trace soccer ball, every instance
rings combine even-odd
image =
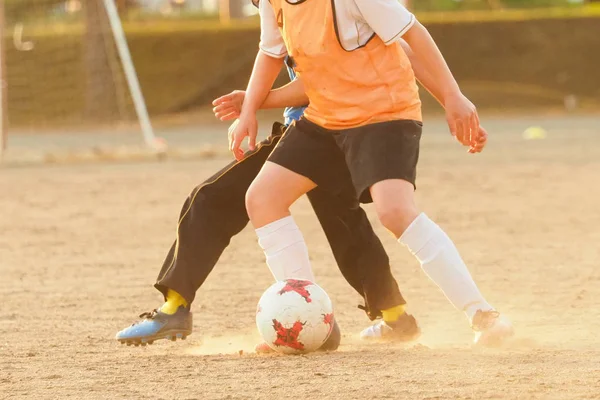
[[[289,279],[284,281],[278,281],[266,290],[260,299],[257,307],[256,320],[258,329],[262,337],[271,348],[280,353],[293,354],[305,353],[317,350],[328,339],[333,327],[333,307],[329,297],[325,291],[314,283],[306,280]]]

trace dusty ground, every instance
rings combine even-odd
[[[173,235],[179,208],[190,189],[228,160],[156,163],[10,168],[0,170],[0,398],[5,399],[276,399],[285,398],[344,399],[464,398],[547,399],[600,398],[600,308],[600,211],[600,119],[588,118],[582,123],[554,118],[544,122],[550,135],[544,140],[524,141],[520,135],[528,120],[494,121],[489,125],[494,136],[488,150],[480,156],[468,156],[442,132],[440,122],[425,135],[418,180],[420,205],[452,235],[487,298],[514,321],[518,333],[514,342],[506,349],[485,351],[469,348],[471,336],[466,319],[454,310],[406,252],[376,224],[392,259],[395,274],[424,332],[418,344],[408,347],[359,343],[356,335],[370,321],[355,307],[359,302],[336,268],[323,235],[306,201],[302,201],[293,209],[308,241],[318,279],[333,298],[344,336],[339,352],[304,356],[259,356],[250,353],[256,338],[253,318],[256,301],[272,280],[249,228],[233,241],[194,303],[195,333],[185,342],[159,342],[148,348],[124,348],[113,339],[115,333],[135,320],[136,315],[160,305],[160,296],[151,287]]]

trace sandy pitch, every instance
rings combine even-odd
[[[135,320],[136,315],[160,305],[160,295],[151,287],[173,235],[178,211],[190,189],[229,160],[194,162],[13,168],[0,171],[0,299],[0,399],[280,399],[284,398],[345,399],[549,399],[600,398],[599,300],[600,288],[600,139],[598,127],[587,130],[550,130],[546,140],[523,141],[517,132],[498,133],[484,156],[469,156],[442,134],[425,137],[418,179],[420,205],[451,234],[488,299],[513,319],[518,335],[508,349],[483,351],[469,348],[471,335],[466,319],[451,307],[439,290],[426,278],[414,260],[375,223],[393,262],[395,274],[424,333],[418,344],[408,347],[360,343],[356,336],[370,322],[357,307],[358,298],[341,277],[308,202],[302,200],[293,210],[308,242],[319,283],[331,294],[344,335],[339,352],[304,356],[259,356],[250,353],[257,338],[254,325],[255,304],[272,280],[250,229],[243,231],[224,255],[194,303],[195,333],[185,342],[159,342],[148,348],[128,348],[115,342],[113,334]]]

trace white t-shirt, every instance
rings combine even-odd
[[[415,21],[415,16],[396,0],[333,0],[335,4],[335,16],[342,46],[346,51],[352,51],[363,45],[375,34],[379,36],[384,43],[391,44],[397,40],[412,27]],[[268,0],[260,0],[259,5],[259,12],[261,19],[261,29],[260,50],[270,56],[278,58],[283,57],[288,53],[279,29],[274,11]]]

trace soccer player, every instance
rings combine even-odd
[[[196,293],[211,272],[232,237],[242,230],[248,221],[244,200],[246,191],[268,156],[280,139],[285,127],[301,117],[307,100],[303,87],[296,82],[273,91],[262,106],[266,108],[280,108],[290,105],[284,112],[285,125],[274,123],[271,136],[265,140],[253,151],[246,154],[244,160],[232,162],[193,190],[182,208],[177,229],[177,237],[168,254],[159,273],[155,287],[165,296],[165,303],[158,309],[140,315],[141,320],[117,333],[116,339],[123,343],[138,345],[151,344],[156,340],[183,338],[192,333],[192,315],[190,308]],[[396,318],[397,305],[405,302],[390,271],[389,259],[356,197],[345,165],[339,174],[346,174],[346,185],[343,189],[343,196],[318,189],[310,192],[308,197],[323,228],[341,272],[348,282],[365,299],[365,310],[370,318]],[[215,114],[222,119],[226,120],[237,116],[245,92],[235,91],[216,100]],[[397,329],[392,336],[399,340],[409,340],[417,336],[419,331],[414,318],[408,316],[402,329]],[[336,323],[330,340],[324,345],[323,350],[333,350],[339,345],[340,333]],[[288,66],[291,80],[295,78],[293,70]],[[385,277],[373,280],[370,276]],[[386,310],[394,305],[391,314]]]
[[[192,333],[192,317],[190,306],[194,300],[196,292],[203,283],[233,236],[241,230],[248,220],[244,204],[245,191],[280,138],[284,127],[276,122],[270,137],[261,143],[258,149],[248,154],[244,162],[233,162],[193,190],[181,211],[176,240],[169,252],[157,279],[156,288],[162,292],[166,300],[158,310],[140,315],[142,320],[118,333],[116,338],[123,343],[135,344],[150,343],[157,339],[184,337]],[[389,321],[398,320],[397,313],[402,309],[396,305],[405,303],[389,270],[389,260],[379,240],[375,235],[363,210],[359,207],[347,174],[349,196],[334,196],[318,188],[310,192],[308,196],[330,243],[337,262],[343,275],[358,293],[364,297],[367,314],[372,319],[382,316]],[[263,108],[278,108],[289,105],[284,114],[286,126],[300,118],[308,101],[302,83],[295,79],[294,71],[288,67],[292,83],[271,92],[264,103]],[[223,121],[238,118],[245,91],[235,91],[215,101],[215,115]],[[386,336],[399,340],[407,340],[416,336],[418,329],[412,318],[407,317],[403,328],[387,332]],[[415,68],[416,74],[423,84],[435,97],[439,97],[439,88],[424,68],[417,64]],[[386,286],[382,287],[372,283],[364,276],[367,272],[376,276],[383,275],[387,282]],[[339,341],[339,330],[335,330],[332,339],[323,349],[335,349]],[[483,139],[471,152],[480,152],[485,143]],[[412,55],[410,48],[402,40],[407,54]]]
[[[246,196],[246,207],[271,271],[275,274],[288,267],[307,276],[312,275],[306,244],[289,212],[289,207],[302,195],[318,187],[331,192],[339,192],[339,163],[347,165],[358,198],[364,202],[373,202],[380,221],[417,259],[425,272],[441,289],[455,307],[465,312],[475,333],[475,344],[496,345],[514,333],[510,322],[490,305],[480,292],[454,244],[444,231],[416,206],[414,199],[416,169],[422,125],[420,100],[411,64],[397,40],[402,37],[413,50],[415,58],[425,66],[440,87],[440,99],[445,107],[450,130],[463,145],[473,147],[480,141],[479,119],[473,104],[464,97],[431,36],[412,14],[395,0],[272,0],[260,2],[261,28],[261,44],[238,122],[232,131],[230,147],[236,158],[242,159],[241,141],[248,136],[250,149],[254,149],[257,127],[256,112],[268,94],[286,55],[290,58],[304,86],[310,102],[303,117],[289,128],[251,185]],[[363,330],[362,337],[380,337],[386,332],[395,330],[397,321],[383,320]],[[400,309],[398,323],[403,319]]]

